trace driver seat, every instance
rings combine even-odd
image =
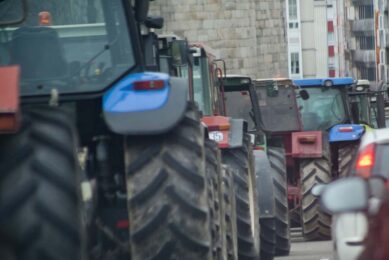
[[[45,79],[65,77],[68,73],[68,63],[66,62],[62,47],[57,33],[54,29],[47,27],[23,27],[14,31],[11,42],[11,64],[18,64],[21,68],[22,79]]]

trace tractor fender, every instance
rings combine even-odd
[[[292,152],[291,154],[293,158],[321,158],[323,155],[323,147],[326,141],[323,140],[324,136],[321,131],[306,131],[302,132],[292,132]]]
[[[335,142],[350,141],[356,141],[360,140],[365,131],[365,129],[363,125],[355,124],[340,124],[332,127],[329,132],[329,142],[331,143]]]
[[[259,150],[254,150],[255,166],[255,170],[257,193],[258,198],[257,200],[259,204],[260,214],[260,218],[275,218],[275,198],[273,182],[272,169],[267,155],[265,151]]]
[[[229,134],[228,147],[231,148],[235,148],[242,147],[243,145],[244,134],[247,133],[247,123],[245,120],[241,119],[234,119],[230,118],[230,125]]]
[[[103,96],[103,111],[105,122],[111,131],[118,134],[131,135],[148,134],[148,135],[164,133],[173,128],[183,117],[187,107],[188,87],[188,83],[185,79],[175,78],[163,73],[159,73],[143,72],[129,75],[119,82],[108,92]],[[164,88],[160,89],[134,90],[134,83],[145,81],[164,82]]]

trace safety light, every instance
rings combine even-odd
[[[356,166],[356,174],[362,177],[368,177],[371,175],[371,171],[374,165],[375,161],[375,145],[373,144],[369,144],[358,154]]]
[[[134,90],[159,90],[164,88],[165,86],[165,82],[162,80],[157,80],[155,81],[140,81],[134,82]]]
[[[351,126],[347,127],[341,127],[339,128],[339,132],[346,133],[353,132],[353,127]]]
[[[306,135],[304,136],[299,136],[298,139],[300,143],[311,144],[315,143],[317,139],[317,136],[315,135]]]
[[[364,91],[365,87],[364,89],[364,86],[356,86],[355,90],[358,92],[360,92]]]
[[[39,25],[44,26],[50,26],[52,23],[52,18],[50,12],[44,11],[39,13]]]
[[[128,229],[129,227],[129,221],[126,219],[122,220],[117,221],[116,226],[119,229]]]

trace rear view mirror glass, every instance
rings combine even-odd
[[[0,18],[0,25],[10,25],[17,24],[23,21],[25,17],[26,14],[25,9],[26,11],[25,0],[0,0],[0,11],[1,9]]]
[[[186,66],[188,63],[189,48],[186,40],[176,40],[171,43],[171,51],[173,66],[179,67],[180,66]]]
[[[316,197],[320,197],[324,190],[326,186],[326,184],[317,184],[312,188],[311,192],[313,196],[314,195]]]
[[[305,100],[309,99],[309,95],[308,91],[304,90],[300,90],[299,94],[302,99]]]
[[[330,184],[325,188],[321,196],[322,207],[323,206],[325,210],[332,214],[347,212],[362,211],[367,209],[368,205],[368,186],[366,182],[361,178],[356,177],[354,178],[347,178],[341,179]]]

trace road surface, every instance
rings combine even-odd
[[[301,235],[301,229],[292,229],[291,237],[292,239],[292,245],[290,255],[286,257],[278,257],[274,260],[333,260],[332,255],[332,241],[307,242],[304,242]]]

